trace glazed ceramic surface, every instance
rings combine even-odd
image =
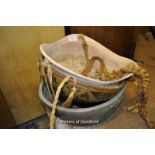
[[[89,77],[81,75],[80,73],[82,72],[85,66],[86,62],[84,51],[81,40],[78,37],[79,34],[74,34],[67,36],[60,40],[54,43],[50,44],[43,44],[40,46],[41,52],[45,59],[45,60],[49,62],[52,67],[53,73],[53,78],[55,85],[54,84],[55,89],[56,89],[62,80],[67,76],[71,76],[75,78],[77,82],[77,86],[78,92],[79,92],[83,91],[87,93],[80,95],[76,95],[79,96],[74,99],[78,102],[99,102],[107,100],[111,98],[119,91],[125,86],[127,79],[133,75],[132,73],[128,74],[117,80],[113,81],[103,81]],[[84,36],[88,46],[88,54],[89,58],[96,56],[98,56],[103,59],[108,71],[112,72],[114,70],[116,71],[123,67],[131,63],[135,63],[133,61],[124,57],[122,57],[114,53],[105,47],[94,40],[86,36]],[[65,90],[69,90],[72,85],[72,82],[69,82],[66,86]],[[68,91],[66,92],[63,90],[64,95],[66,96],[68,95]],[[99,65],[97,61],[96,63],[95,66]]]
[[[75,57],[73,58],[78,59],[85,58],[81,41],[78,38],[78,34],[74,34],[67,36],[60,40],[54,43],[50,44],[43,44],[40,46],[41,52],[45,57],[52,64],[54,68],[61,76],[65,76],[70,75],[75,77],[80,83],[89,84],[96,86],[113,86],[117,85],[117,86],[122,82],[132,76],[132,74],[127,75],[122,78],[115,81],[108,81],[108,82],[96,80],[82,75],[77,72],[75,72],[76,68],[76,62],[74,61],[71,63],[75,65],[74,66],[73,68],[69,68],[73,66],[66,63],[63,64],[64,59],[70,59],[70,57]],[[105,47],[94,40],[86,36],[85,37],[86,41],[87,41],[89,53],[89,57],[98,56],[102,58],[103,58],[108,70],[116,70],[116,71],[132,62],[133,63],[135,62],[129,59],[118,55],[114,53]],[[82,71],[84,67],[84,62],[83,64],[79,64],[83,67],[79,70]]]

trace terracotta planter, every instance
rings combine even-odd
[[[73,34],[68,36],[67,36],[60,40],[54,43],[50,44],[42,44],[40,47],[41,52],[44,57],[43,61],[46,61],[51,66],[53,74],[52,73],[53,79],[53,86],[55,90],[61,81],[67,76],[71,76],[75,78],[77,82],[77,95],[75,95],[74,101],[86,103],[87,102],[92,103],[99,102],[107,100],[111,98],[116,94],[125,86],[127,79],[133,75],[132,73],[125,76],[117,80],[113,81],[103,81],[96,79],[90,77],[84,76],[80,74],[84,68],[86,63],[85,56],[84,52],[83,51],[82,43],[80,39],[78,39],[78,34]],[[108,71],[112,71],[114,70],[116,71],[132,62],[133,64],[134,62],[133,61],[124,57],[122,57],[114,53],[105,47],[94,40],[86,36],[85,35],[85,39],[88,45],[88,54],[89,58],[96,56],[98,56],[102,59],[104,60],[105,64],[107,67]],[[70,91],[69,91],[72,86],[72,81],[66,85],[62,91],[63,96],[67,96]],[[96,63],[95,65],[97,68],[99,64]],[[94,67],[92,70],[93,73],[94,71]]]

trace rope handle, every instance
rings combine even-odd
[[[92,70],[94,62],[97,60],[100,62],[99,74],[99,78],[102,80],[108,80],[108,73],[104,62],[103,59],[97,56],[93,56],[95,57],[90,58],[87,62],[84,70],[83,70],[81,74],[85,76],[87,76],[90,71]]]
[[[52,67],[50,63],[41,55],[39,59],[39,65],[40,79],[44,79],[43,80],[45,83],[47,87],[48,92],[51,99],[52,101],[55,95],[55,93],[53,87],[52,71]]]
[[[104,62],[103,59],[98,56],[95,56],[91,58],[89,58],[88,53],[88,46],[83,34],[79,34],[78,38],[82,40],[82,43],[85,54],[86,62],[85,68],[82,72],[81,74],[85,76],[89,75],[88,74],[91,70],[95,61],[98,60],[100,63],[99,74],[99,78],[102,80],[109,80],[109,78],[107,70]]]
[[[56,113],[56,109],[58,102],[59,97],[62,89],[66,83],[70,81],[71,77],[73,80],[73,86],[69,95],[67,99],[64,103],[65,108],[66,107],[70,107],[72,103],[74,96],[74,95],[76,91],[76,86],[75,88],[76,84],[76,81],[74,77],[68,76],[66,77],[65,77],[59,85],[57,89],[53,103],[51,116],[50,119],[50,128],[54,129],[55,125],[56,118],[55,113]]]
[[[85,54],[86,61],[90,60],[89,59],[88,52],[88,46],[83,34],[79,34],[78,37],[82,42],[82,44]]]
[[[48,92],[51,100],[53,100],[54,99],[52,108],[52,112],[50,118],[50,128],[54,128],[55,126],[55,122],[56,116],[55,118],[56,108],[58,103],[58,99],[61,91],[65,84],[71,80],[69,79],[73,79],[73,86],[69,95],[65,102],[62,104],[66,107],[70,107],[72,103],[74,96],[76,92],[76,81],[74,77],[69,76],[65,77],[59,85],[55,94],[53,87],[52,72],[51,64],[47,61],[45,61],[45,60],[41,55],[39,62],[39,69],[41,77],[44,81],[47,87]]]

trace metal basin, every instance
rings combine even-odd
[[[61,119],[68,122],[71,122],[71,124],[80,125],[90,125],[98,123],[105,120],[106,119],[110,116],[112,115],[112,114],[117,108],[121,103],[123,98],[126,86],[124,86],[113,98],[109,100],[98,105],[93,106],[85,108],[68,108],[62,107],[58,105],[57,108],[56,115]],[[50,100],[46,86],[43,82],[41,82],[39,88],[39,96],[41,100],[44,104],[45,105],[51,108],[52,108],[52,104],[50,101]]]

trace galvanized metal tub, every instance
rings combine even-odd
[[[56,116],[65,121],[75,125],[90,125],[98,123],[105,120],[113,114],[113,113],[121,103],[123,98],[126,87],[125,85],[113,98],[109,100],[98,105],[93,106],[85,108],[68,108],[62,107],[58,105],[57,107]],[[49,107],[52,108],[52,104],[48,93],[46,85],[42,82],[41,81],[39,88],[39,96],[44,105]]]

